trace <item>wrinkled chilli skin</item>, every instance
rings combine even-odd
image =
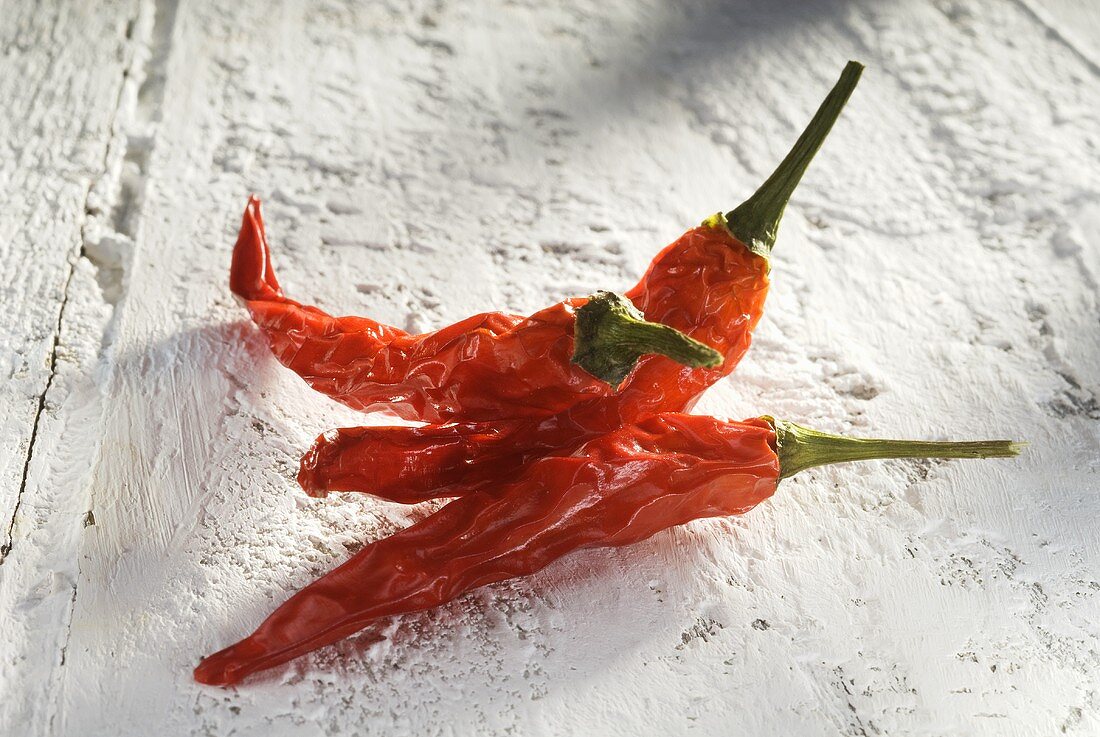
[[[686,233],[657,255],[640,281],[626,294],[650,321],[666,323],[722,352],[725,361],[719,369],[691,369],[659,356],[644,356],[616,394],[583,400],[556,415],[528,422],[437,426],[414,428],[345,428],[324,433],[302,459],[299,481],[308,494],[321,497],[328,491],[361,491],[391,500],[410,502],[457,495],[481,482],[504,478],[535,458],[557,450],[574,448],[588,439],[660,412],[687,411],[708,387],[734,370],[749,348],[752,332],[761,318],[769,286],[768,260],[743,246],[716,218]],[[406,460],[400,464],[379,461],[396,452]],[[411,450],[416,446],[425,449],[421,457]]]
[[[624,422],[632,422],[656,412],[685,411],[691,408],[706,389],[735,369],[749,348],[752,332],[761,318],[769,286],[769,260],[753,252],[731,235],[724,225],[712,219],[709,223],[688,231],[654,258],[642,280],[626,294],[650,321],[665,323],[719,350],[725,359],[717,369],[689,369],[669,361],[653,361],[651,355],[643,358],[616,398]]]
[[[297,481],[309,496],[324,497],[331,491],[369,490],[374,496],[400,503],[412,504],[431,499],[458,495],[452,487],[462,479],[461,470],[476,465],[487,469],[489,456],[485,449],[504,451],[507,442],[524,424],[515,422],[461,423],[417,427],[395,426],[344,428],[323,433],[302,459]],[[504,474],[514,470],[513,464],[523,459],[513,454],[500,457],[497,472]]]
[[[780,473],[774,428],[761,418],[729,423],[704,416],[664,414],[594,439],[569,454],[541,458],[526,467],[514,481],[467,493],[417,524],[365,547],[345,563],[293,596],[245,639],[203,660],[194,672],[198,682],[225,686],[348,636],[384,617],[433,608],[484,585],[531,574],[569,553],[586,548],[630,545],[665,529],[696,519],[742,514],[774,494]]]
[[[272,352],[282,364],[301,376],[312,388],[360,411],[384,411],[406,419],[438,423],[457,420],[474,422],[516,418],[542,418],[563,411],[581,399],[613,395],[616,389],[572,363],[575,310],[587,301],[582,298],[566,300],[527,317],[496,312],[475,315],[440,330],[415,336],[364,317],[335,317],[285,297],[275,277],[258,198],[252,197],[247,205],[234,251],[230,285],[268,339]]]

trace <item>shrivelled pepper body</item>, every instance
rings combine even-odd
[[[704,390],[736,367],[750,346],[751,332],[761,317],[768,286],[768,261],[736,240],[719,217],[689,231],[660,252],[638,284],[626,293],[651,321],[658,315],[669,324],[709,345],[722,354],[721,367],[686,369],[660,356],[643,356],[617,393],[581,400],[556,415],[517,422],[457,423],[419,427],[359,427],[334,429],[321,435],[302,459],[299,482],[308,495],[323,496],[329,491],[362,491],[404,503],[458,495],[456,486],[495,482],[540,455],[577,446],[590,438],[659,412],[689,409]]]
[[[589,439],[659,412],[689,410],[704,390],[734,369],[750,347],[752,331],[761,318],[768,287],[768,261],[733,238],[720,216],[688,232],[660,252],[638,284],[626,293],[651,321],[667,323],[722,353],[721,367],[687,369],[660,356],[643,356],[617,393],[582,399],[555,415],[516,422],[458,423],[420,427],[359,427],[335,429],[322,434],[302,459],[299,482],[308,495],[323,496],[329,491],[363,491],[382,498],[410,502],[457,495],[459,484],[469,489],[479,481],[492,483],[546,453],[573,448]]]
[[[765,421],[725,424],[704,417],[655,417],[636,427],[624,428],[589,443],[568,456],[540,458],[512,482],[466,494],[417,524],[363,548],[348,561],[298,593],[280,607],[248,638],[205,659],[194,672],[199,682],[223,686],[343,638],[382,617],[435,607],[480,586],[535,572],[564,555],[585,547],[623,545],[643,540],[662,529],[700,517],[742,513],[772,494],[780,474],[772,429]]]
[[[734,370],[748,350],[753,331],[760,320],[769,287],[769,258],[788,200],[840,114],[861,75],[862,65],[851,61],[798,140],[773,173],[749,199],[727,214],[716,214],[678,238],[655,257],[641,280],[625,294],[650,322],[665,324],[721,352],[722,364],[711,368],[684,368],[658,356],[643,357],[616,393],[585,397],[555,415],[493,429],[472,424],[461,427],[417,430],[417,443],[436,432],[448,443],[462,443],[462,462],[424,476],[415,462],[406,467],[389,466],[397,475],[385,476],[372,466],[374,458],[386,453],[402,431],[384,436],[345,428],[322,435],[302,460],[300,479],[307,494],[322,495],[327,491],[359,490],[385,497],[394,488],[413,499],[452,496],[455,488],[481,479],[488,482],[548,452],[575,447],[622,424],[636,422],[657,412],[688,411],[707,388]],[[364,474],[357,478],[356,468],[361,467]]]
[[[535,572],[567,554],[585,548],[628,545],[645,539],[662,530],[701,518],[742,514],[772,495],[780,479],[810,467],[853,460],[898,457],[999,457],[1015,455],[1020,447],[1004,440],[963,443],[892,441],[841,438],[766,417],[727,423],[710,417],[672,413],[655,416],[590,440],[574,451],[533,460],[512,482],[471,490],[421,522],[363,548],[348,561],[290,598],[247,638],[201,661],[194,675],[202,684],[227,685],[353,634],[381,618],[435,607],[478,587]]]
[[[664,326],[646,322],[618,295],[602,292],[589,298],[568,299],[527,317],[499,312],[478,314],[434,332],[414,335],[365,317],[336,317],[285,297],[274,273],[259,200],[253,196],[247,204],[234,254],[229,284],[266,335],[274,355],[315,389],[355,409],[365,411],[386,411],[406,419],[433,422],[538,418],[553,415],[586,398],[610,397],[641,355],[658,353],[695,366],[716,366],[722,359],[717,352]],[[592,330],[574,336],[577,321],[592,325]],[[607,375],[587,371],[595,365],[607,368]],[[585,323],[588,311],[599,317]]]
[[[643,358],[614,400],[624,421],[628,423],[661,411],[689,410],[706,389],[734,370],[749,349],[752,333],[762,316],[769,285],[769,263],[766,257],[753,251],[731,234],[724,215],[718,214],[700,226],[689,230],[657,255],[640,281],[626,293],[647,319],[669,325],[723,353],[723,362],[719,367],[682,370]]]
[[[444,425],[357,427],[336,429],[322,434],[302,459],[298,479],[300,485],[310,496],[323,497],[332,491],[363,491],[387,500],[411,504],[431,499],[458,496],[475,486],[475,480],[486,482],[507,477],[523,464],[528,454],[507,452],[511,438],[517,440],[527,422],[498,422],[494,423],[453,423]]]

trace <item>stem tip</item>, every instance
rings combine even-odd
[[[910,458],[975,459],[1016,457],[1027,443],[1004,440],[991,440],[956,442],[950,441],[923,441],[844,437],[815,430],[790,422],[764,417],[775,428],[780,466],[780,478],[786,478],[812,467],[863,460]]]
[[[810,163],[828,135],[860,78],[865,65],[849,60],[839,78],[794,146],[772,174],[750,198],[726,215],[731,233],[751,250],[765,257],[769,255],[777,238],[778,228],[788,202]]]
[[[590,296],[587,303],[576,310],[574,335],[575,345],[572,361],[591,374],[617,388],[628,376],[642,356],[648,354],[661,354],[689,367],[713,368],[722,365],[723,357],[720,352],[667,325],[647,321],[628,299],[612,292],[600,291]]]

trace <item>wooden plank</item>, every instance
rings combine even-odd
[[[5,378],[0,397],[0,531],[5,552],[10,542],[10,522],[24,483],[33,441],[57,359],[59,324],[73,265],[85,247],[84,231],[90,213],[100,206],[94,188],[106,171],[108,146],[119,105],[129,13],[125,3],[108,3],[98,10],[55,3],[40,5],[6,1],[1,7],[0,46],[5,49],[0,77],[0,131],[7,151],[0,159],[0,194],[3,198],[0,240],[5,318],[0,326]]]
[[[1100,727],[1096,683],[1100,492],[1095,458],[1100,349],[1096,326],[1100,207],[1095,72],[1071,39],[1069,4],[1038,20],[1029,3],[954,5],[828,3],[680,8],[666,3],[401,5],[145,1],[137,7],[112,148],[100,158],[114,185],[96,229],[94,259],[76,259],[11,555],[0,569],[1,723],[39,734],[682,734],[757,734],[1088,733]],[[528,311],[567,295],[628,285],[659,246],[711,211],[732,206],[773,166],[849,55],[869,63],[865,79],[790,210],[773,263],[774,293],[750,359],[700,407],[724,415],[772,414],[852,433],[927,436],[1017,435],[1033,442],[1017,464],[872,464],[807,474],[744,519],[697,523],[626,550],[578,554],[533,578],[479,592],[438,611],[394,621],[381,645],[342,644],[231,692],[197,687],[189,678],[198,657],[248,632],[274,605],[359,546],[412,520],[419,512],[362,498],[306,499],[293,483],[298,455],[319,430],[361,419],[319,398],[276,365],[226,290],[228,252],[247,192],[264,196],[279,274],[290,295],[338,311],[369,313],[408,328],[431,328],[493,306]]]
[[[0,160],[0,255],[4,318],[0,323],[0,373],[0,513],[0,691],[0,731],[13,734],[43,733],[50,728],[52,710],[50,682],[60,667],[77,578],[78,541],[87,506],[73,506],[88,487],[79,483],[96,457],[99,399],[93,377],[98,368],[102,336],[110,316],[110,305],[104,298],[104,287],[112,281],[112,263],[102,258],[120,212],[115,209],[118,127],[127,70],[132,68],[136,11],[132,3],[4,2],[0,4],[0,135],[5,151]]]

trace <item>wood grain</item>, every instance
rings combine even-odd
[[[0,735],[614,734],[794,735],[1089,734],[1100,730],[1100,532],[1100,324],[1096,321],[1100,264],[1100,98],[1095,61],[1099,12],[1089,3],[668,2],[240,2],[141,0],[108,4],[13,3],[0,6],[0,131],[9,155],[0,157],[0,241],[7,320],[0,323],[9,380],[0,391],[0,525],[12,523],[0,577]],[[863,82],[790,207],[773,260],[774,291],[749,359],[698,408],[728,417],[769,413],[833,431],[928,438],[1010,436],[1032,442],[1020,461],[959,464],[891,462],[818,470],[784,484],[776,498],[742,519],[692,524],[629,549],[578,554],[530,579],[486,589],[436,611],[395,620],[380,644],[343,643],[231,691],[200,688],[189,677],[197,658],[249,632],[279,601],[362,545],[426,513],[350,495],[312,501],[293,482],[299,456],[318,432],[369,421],[320,398],[275,363],[226,288],[229,251],[248,193],[263,196],[279,275],[289,295],[339,313],[367,313],[410,330],[428,329],[489,308],[531,311],[566,296],[629,286],[658,248],[714,211],[734,207],[774,166],[849,57],[868,64]]]

